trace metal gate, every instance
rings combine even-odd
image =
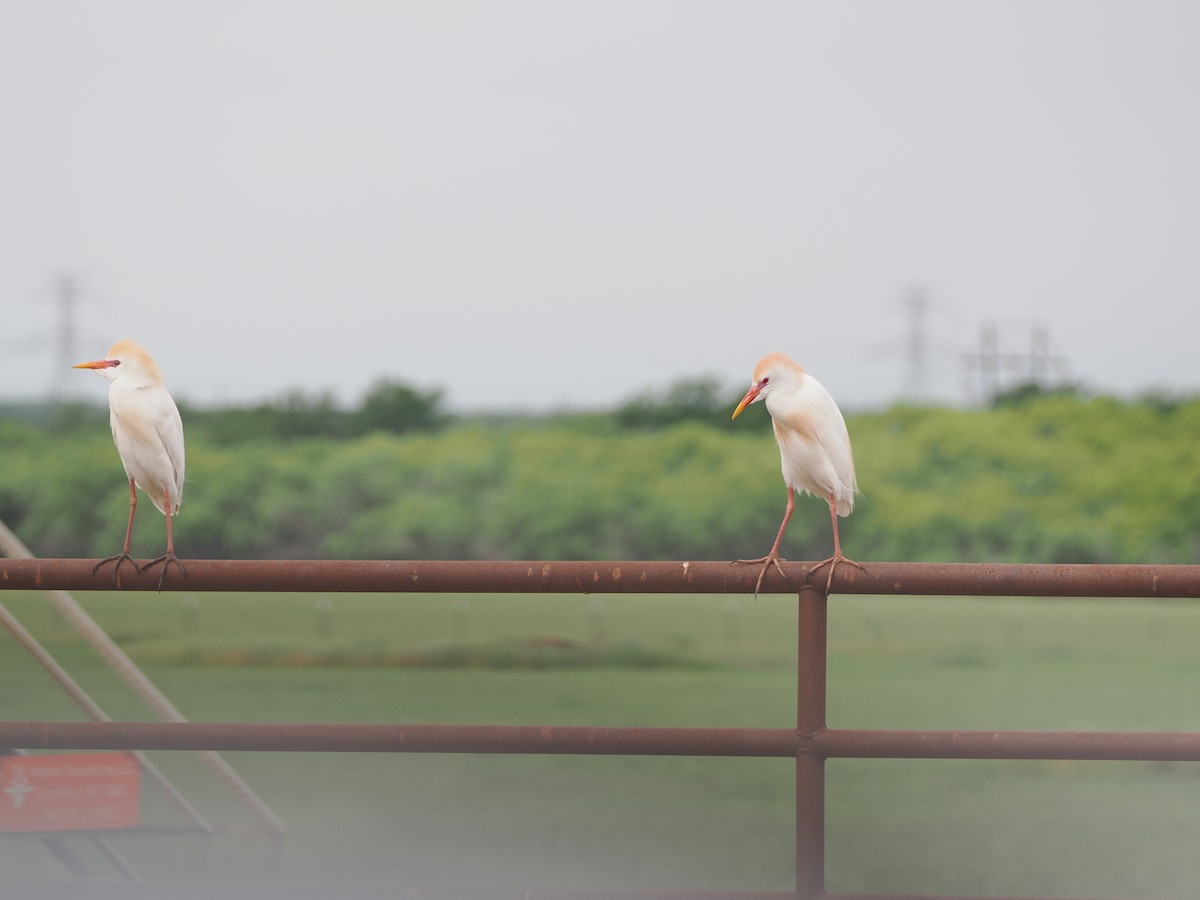
[[[814,900],[920,900],[915,894],[829,894],[825,889],[825,761],[832,758],[1017,759],[1200,761],[1200,733],[1023,731],[869,730],[831,729],[826,726],[827,597],[818,584],[806,583],[807,564],[787,563],[787,581],[772,571],[764,581],[764,593],[798,593],[797,719],[795,729],[425,725],[362,725],[69,722],[0,722],[0,746],[34,749],[86,749],[659,755],[793,758],[795,762],[796,883],[793,897]],[[218,561],[188,560],[185,587],[189,591],[551,593],[750,593],[759,569],[720,562],[608,562]],[[834,594],[1166,598],[1200,598],[1200,566],[1143,566],[869,563],[864,571],[841,566],[833,578]],[[112,590],[110,574],[92,575],[92,560],[30,560],[0,560],[0,588],[10,590]],[[156,590],[158,573],[123,575],[125,590]],[[561,892],[497,892],[542,897]],[[415,895],[438,895],[436,889],[421,889]]]

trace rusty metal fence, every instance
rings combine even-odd
[[[787,582],[774,571],[764,580],[763,593],[798,593],[797,719],[795,729],[407,725],[369,725],[68,722],[0,722],[0,746],[34,749],[77,749],[659,755],[793,758],[795,762],[795,893],[784,895],[810,900],[920,900],[918,895],[828,893],[825,888],[825,761],[832,758],[1015,759],[1200,761],[1200,733],[1027,731],[866,730],[833,729],[826,726],[827,597],[817,585],[806,583],[807,564],[787,563]],[[718,562],[589,562],[219,561],[189,560],[186,578],[169,578],[167,587],[198,591],[546,593],[751,593],[759,569]],[[1200,566],[1137,566],[869,563],[864,571],[841,566],[833,578],[834,594],[1168,598],[1200,598]],[[93,560],[0,560],[0,589],[97,591],[113,588],[108,572],[92,575]],[[123,572],[122,590],[157,590],[157,573],[142,575]],[[556,892],[536,891],[521,896],[548,896]]]

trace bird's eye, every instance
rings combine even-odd
[[[765,377],[761,380],[760,384],[762,385],[766,385],[769,381],[769,377]]]
[[[111,366],[115,367],[121,365],[120,360],[111,360]]]

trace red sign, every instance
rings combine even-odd
[[[139,764],[129,753],[90,753],[0,756],[0,831],[44,831],[134,828],[139,822]]]

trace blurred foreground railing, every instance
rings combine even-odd
[[[798,593],[797,725],[795,729],[746,729],[437,725],[364,725],[60,722],[0,722],[0,746],[43,749],[233,750],[747,756],[795,758],[796,896],[802,900],[899,900],[900,895],[830,894],[824,890],[825,760],[832,758],[1025,759],[1200,761],[1200,733],[865,730],[830,729],[826,725],[827,596],[822,592],[826,571],[807,584],[808,564],[786,562],[787,582],[773,571],[764,581],[764,593]],[[186,577],[172,567],[163,590],[209,591],[557,593],[751,593],[759,568],[718,562],[556,562],[230,561],[188,560]],[[833,579],[834,593],[917,595],[1200,598],[1200,566],[1139,566],[867,563],[865,571],[840,566]],[[12,560],[0,560],[0,589],[114,590],[109,568],[93,575],[93,560]],[[139,576],[127,569],[122,574],[122,590],[156,590],[158,571]],[[405,890],[405,896],[440,895],[432,889]],[[549,897],[556,892],[536,891],[527,896]]]
[[[803,735],[792,729],[539,726],[190,723],[9,722],[0,722],[0,746],[30,749],[275,751],[546,754],[563,755],[677,755],[747,757],[791,757],[806,751],[827,758],[1009,759],[1200,761],[1200,733],[1132,732],[959,731],[823,729]]]

